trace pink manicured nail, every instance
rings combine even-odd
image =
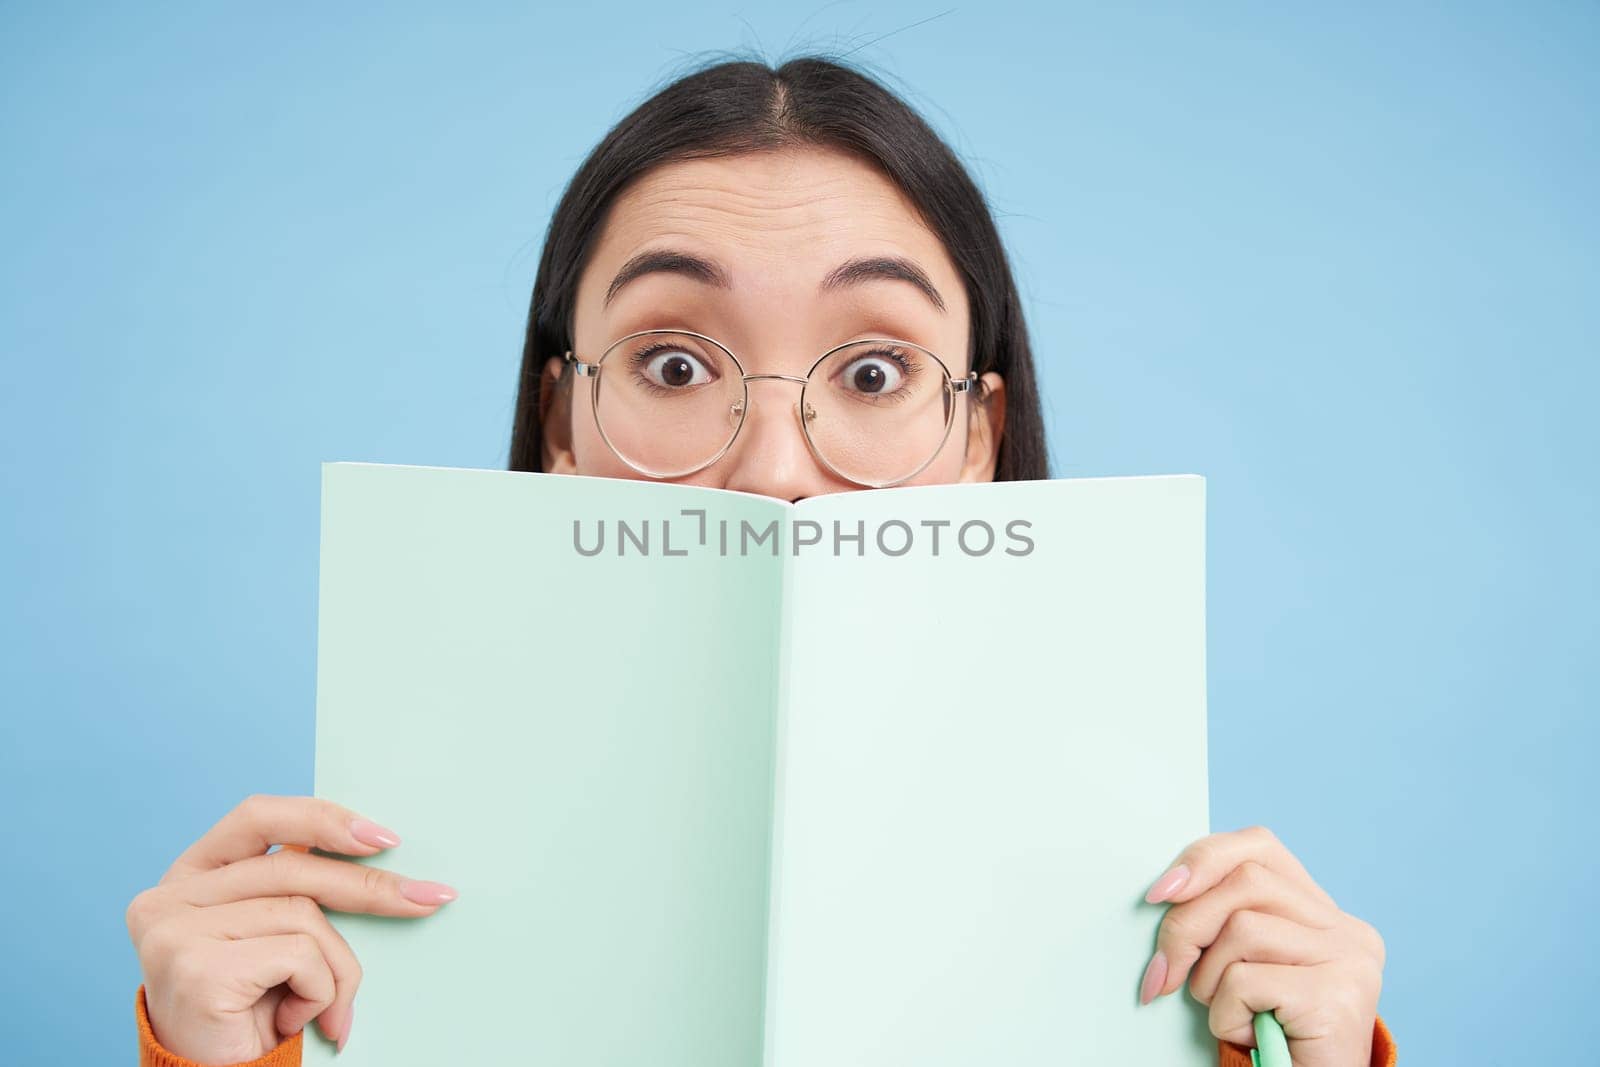
[[[458,894],[455,889],[442,883],[423,881],[402,880],[400,884],[401,895],[407,900],[420,905],[435,905],[447,903],[456,899]]]
[[[1185,865],[1179,865],[1166,872],[1150,889],[1147,893],[1145,899],[1149,903],[1158,903],[1168,899],[1186,883],[1190,875],[1190,869]]]
[[[1147,966],[1141,985],[1140,1000],[1141,1004],[1148,1004],[1159,994],[1165,983],[1168,973],[1168,966],[1164,952],[1157,950]]]
[[[382,848],[392,848],[401,844],[401,839],[395,832],[364,818],[358,818],[352,820],[349,825],[350,832],[357,841],[370,846]]]
[[[350,1034],[351,1028],[353,1024],[353,1016],[354,1008],[352,1002],[348,1009],[345,1023],[342,1034],[338,1040],[336,1047],[336,1054],[342,1053]]]

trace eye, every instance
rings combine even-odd
[[[696,356],[677,348],[666,348],[642,354],[638,359],[639,370],[647,382],[655,386],[672,389],[680,389],[703,384],[712,380],[716,376]]]
[[[846,389],[869,395],[892,394],[901,387],[906,377],[904,367],[891,353],[872,353],[852,360],[842,369],[839,379]]]

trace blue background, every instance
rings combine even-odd
[[[1209,478],[1211,769],[1215,826],[1270,825],[1342,904],[1384,932],[1391,952],[1382,1004],[1408,1065],[1592,1059],[1592,1035],[1580,1032],[1600,979],[1590,776],[1596,752],[1597,349],[1600,345],[1600,9],[1585,3],[1409,5],[944,6],[880,2],[653,5],[614,1],[560,13],[521,5],[406,9],[18,6],[0,8],[0,437],[5,521],[0,527],[4,990],[15,1062],[132,1062],[136,963],[122,922],[125,903],[245,793],[311,787],[319,468],[328,459],[502,467],[525,310],[544,226],[566,179],[603,131],[686,61],[720,48],[852,50],[928,112],[991,194],[1022,282],[1041,364],[1058,475],[1199,471]]]

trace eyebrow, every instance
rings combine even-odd
[[[610,283],[603,302],[607,306],[619,291],[630,282],[652,273],[678,274],[702,283],[725,289],[732,288],[731,278],[726,270],[713,261],[694,254],[672,249],[658,249],[640,253],[627,261]],[[852,259],[842,264],[827,275],[819,285],[819,291],[828,291],[861,284],[870,280],[889,280],[906,282],[914,286],[942,313],[946,310],[945,301],[924,270],[910,259],[894,256],[877,256]]]

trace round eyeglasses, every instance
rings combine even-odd
[[[733,446],[749,409],[749,382],[765,380],[791,382],[802,386],[795,410],[808,446],[821,465],[843,479],[871,488],[891,487],[915,476],[933,461],[949,436],[959,396],[973,394],[978,375],[955,377],[932,351],[910,342],[879,337],[848,342],[823,353],[804,376],[746,373],[730,349],[708,336],[687,331],[656,329],[629,334],[611,343],[595,362],[583,362],[567,350],[563,359],[590,382],[592,407],[600,436],[624,463],[646,476],[668,479],[687,476],[714,464]]]

